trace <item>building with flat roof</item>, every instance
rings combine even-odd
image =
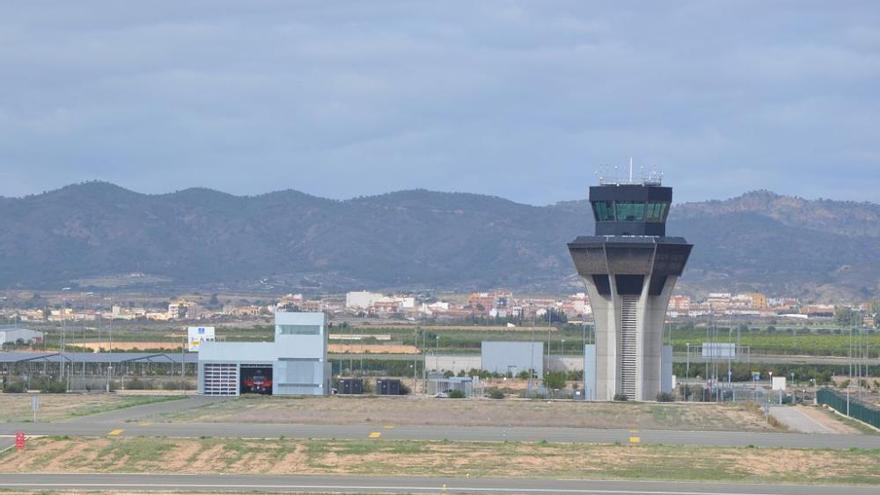
[[[671,388],[671,349],[663,345],[664,322],[668,304],[676,280],[682,273],[692,248],[684,238],[666,236],[666,221],[672,198],[672,188],[661,186],[657,179],[635,184],[631,181],[622,183],[605,183],[590,188],[590,201],[596,223],[594,236],[579,236],[567,245],[575,266],[585,283],[595,322],[595,348],[585,350],[585,365],[595,369],[585,370],[585,376],[595,389],[595,400],[610,400],[621,395],[631,400],[654,400],[659,392],[669,392]]]
[[[509,373],[515,376],[522,372],[526,372],[530,370],[539,378],[543,378],[544,362],[544,342],[502,341],[482,341],[481,346],[481,368],[487,371],[504,375]]]
[[[329,388],[330,370],[327,358],[327,336],[324,313],[307,313],[277,312],[275,316],[275,334],[273,342],[231,342],[201,341],[198,359],[198,392],[205,395],[236,396],[246,393],[281,395],[327,395]]]
[[[7,344],[38,344],[43,342],[44,336],[44,332],[11,326],[9,327],[0,327],[0,346]]]

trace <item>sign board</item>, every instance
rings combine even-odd
[[[215,327],[188,327],[187,338],[187,350],[191,352],[198,352],[201,342],[210,341],[215,341]]]
[[[25,436],[23,432],[17,432],[15,438],[15,446],[17,450],[20,450],[25,448]]]
[[[736,357],[736,343],[703,343],[701,348],[702,350],[702,357],[707,358],[715,358],[719,359],[723,358],[725,359],[730,358],[732,359]]]
[[[772,379],[772,383],[771,387],[773,391],[780,390],[784,391],[786,388],[786,377],[782,376],[773,376]]]

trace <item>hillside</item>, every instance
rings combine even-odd
[[[290,190],[249,197],[236,196],[205,189],[191,189],[164,195],[145,195],[102,182],[90,182],[22,198],[0,198],[0,287],[55,288],[74,285],[99,288],[129,284],[166,287],[200,287],[333,292],[361,288],[383,288],[475,290],[496,287],[562,292],[580,287],[564,244],[578,235],[592,233],[592,221],[586,201],[571,201],[543,207],[528,206],[492,196],[412,190],[341,201],[324,199]],[[667,231],[686,237],[696,245],[681,288],[688,292],[755,289],[816,299],[863,298],[880,293],[880,205],[823,200],[811,201],[760,191],[727,200],[674,205]]]

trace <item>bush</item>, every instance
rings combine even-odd
[[[400,384],[399,391],[399,395],[408,395],[412,392],[411,391],[410,387],[405,384],[401,382]]]
[[[666,392],[661,392],[657,394],[656,399],[657,402],[674,402],[675,398],[674,398],[673,394]]]
[[[460,390],[451,390],[450,392],[449,390],[447,397],[449,398],[456,399],[460,399],[465,398],[465,393]]]
[[[565,388],[566,384],[566,372],[549,372],[544,375],[544,384],[545,388],[550,389],[561,389]]]
[[[497,388],[491,388],[487,390],[487,395],[489,398],[496,399],[504,399],[505,395],[503,391]]]
[[[138,378],[133,378],[124,381],[124,385],[125,389],[132,390],[147,390],[152,388],[150,384],[147,382]]]
[[[47,380],[42,384],[41,389],[41,393],[66,393],[67,389],[66,384],[63,382],[55,380]]]
[[[627,401],[628,399],[628,397],[624,394],[622,394],[618,393],[613,396],[613,400],[616,401]]]
[[[3,393],[25,393],[27,390],[26,384],[21,381],[15,381],[13,382],[9,382],[3,385]]]

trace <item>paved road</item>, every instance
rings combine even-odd
[[[731,432],[652,430],[603,429],[536,427],[461,427],[369,425],[306,425],[284,424],[218,423],[79,422],[73,423],[25,424],[0,424],[0,435],[12,435],[17,431],[23,431],[30,435],[57,435],[102,436],[116,429],[119,436],[214,437],[254,438],[269,438],[283,436],[289,438],[367,439],[377,431],[382,439],[401,440],[506,441],[603,443],[628,442],[631,436],[638,436],[642,444],[672,444],[714,446],[744,446],[798,448],[822,448],[841,449],[852,448],[880,449],[880,435],[861,435]]]
[[[794,431],[803,433],[826,434],[832,434],[836,432],[833,429],[821,423],[797,407],[779,406],[772,406],[769,411],[771,415]]]
[[[149,491],[276,492],[342,493],[445,493],[468,494],[478,493],[533,494],[697,495],[873,495],[877,493],[877,487],[820,486],[814,485],[758,485],[678,482],[581,480],[462,478],[390,477],[341,476],[199,475],[104,474],[4,474],[0,479],[0,488],[19,490],[48,490],[61,489],[118,491],[127,490]]]

